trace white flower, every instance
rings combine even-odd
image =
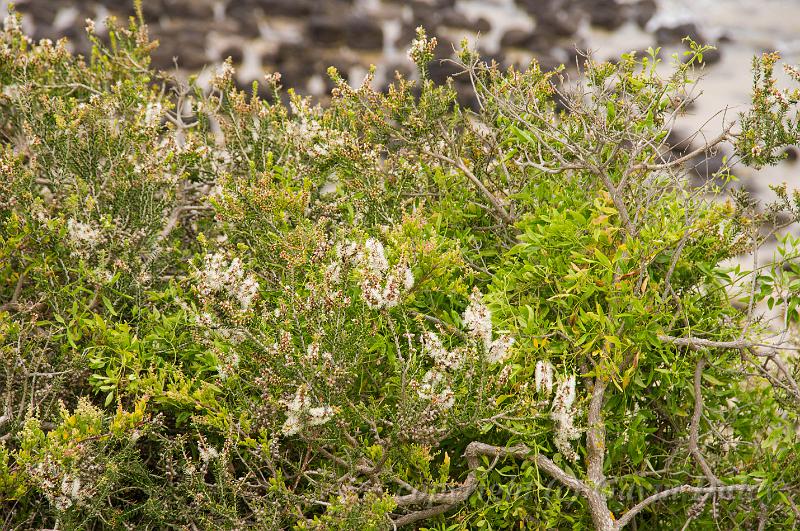
[[[359,253],[358,244],[355,242],[347,241],[343,244],[338,244],[336,247],[336,253],[338,258],[344,263],[354,265],[358,261]]]
[[[294,414],[287,414],[287,418],[282,427],[282,433],[287,436],[295,435],[301,430],[302,424],[298,415]]]
[[[326,423],[333,417],[334,413],[334,409],[329,406],[322,406],[318,407],[313,407],[308,410],[309,417],[308,424],[312,426],[320,425]]]
[[[225,256],[220,253],[206,255],[204,259],[204,268],[199,273],[199,286],[201,293],[207,296],[217,292],[225,292],[229,296],[239,301],[242,309],[247,310],[258,293],[259,285],[256,277],[251,274],[247,276],[239,258],[235,258],[228,264]]]
[[[558,387],[553,402],[553,409],[563,410],[567,410],[571,408],[576,398],[576,380],[574,374],[561,382]]]
[[[12,14],[8,14],[4,19],[4,30],[9,31],[20,31],[20,26],[19,21],[16,15]]]
[[[331,262],[326,268],[325,274],[328,279],[334,284],[338,284],[341,279],[341,264],[338,262]]]
[[[423,377],[417,391],[420,398],[424,400],[428,400],[434,405],[442,409],[449,409],[454,405],[455,399],[454,394],[450,387],[444,384],[444,375],[440,372],[436,370],[429,370]]]
[[[382,242],[370,237],[364,244],[364,253],[360,259],[362,267],[362,279],[361,286],[362,296],[370,308],[376,309],[396,307],[400,302],[402,293],[413,287],[413,274],[407,266],[396,265],[389,273],[389,265]],[[342,257],[342,261],[347,260],[346,256],[352,256],[353,250],[346,247],[341,247],[336,250]]]
[[[385,286],[381,296],[383,300],[383,307],[389,308],[397,306],[400,300],[401,288],[400,280],[395,273],[390,273],[387,277]]]
[[[224,61],[214,72],[210,80],[210,83],[212,87],[219,89],[223,88],[226,84],[232,80],[235,71],[232,65],[229,61]]]
[[[574,425],[575,416],[575,412],[572,407],[576,397],[576,385],[575,376],[573,375],[560,383],[553,401],[551,413],[551,417],[557,426],[554,442],[559,451],[567,458],[573,461],[577,461],[578,455],[572,447],[571,441],[580,437],[581,433]]]
[[[153,102],[149,102],[146,107],[145,110],[144,122],[147,127],[151,127],[156,126],[160,124],[163,113],[163,107],[160,101]]]
[[[365,244],[365,258],[367,267],[375,274],[380,274],[385,273],[389,266],[385,253],[383,245],[380,241],[370,237]]]
[[[96,246],[99,242],[102,236],[101,230],[88,223],[84,223],[71,218],[67,222],[67,228],[69,237],[73,244],[80,248],[90,248]]]
[[[421,337],[424,352],[433,359],[437,366],[447,369],[456,369],[461,366],[464,360],[463,351],[456,349],[452,351],[448,351],[443,345],[437,334],[433,332],[425,332]]]
[[[404,287],[407,292],[412,289],[414,285],[414,278],[412,270],[408,267],[404,267],[403,270]]]
[[[240,303],[243,310],[247,310],[258,293],[259,285],[255,276],[249,275],[240,283],[236,292],[236,295]]]
[[[480,293],[476,288],[470,296],[470,302],[463,315],[463,323],[469,330],[472,336],[482,341],[487,349],[491,347],[492,329],[491,313],[487,306],[482,302],[482,297]]]
[[[535,388],[537,392],[542,393],[548,396],[552,393],[553,381],[553,366],[547,361],[539,360],[536,365],[535,372]]]
[[[558,450],[568,459],[574,462],[578,460],[578,454],[571,445],[571,441],[577,439],[581,436],[581,432],[574,425],[574,412],[557,412],[555,411],[551,413],[551,417],[557,424],[556,434],[554,438],[554,442]]]
[[[311,407],[309,396],[305,385],[300,385],[291,401],[283,401],[287,408],[287,417],[282,428],[283,435],[294,435],[300,432],[306,425],[311,426],[315,426],[323,424],[329,421],[335,415],[335,409],[327,405]]]
[[[510,352],[510,347],[514,344],[514,339],[508,335],[503,335],[491,343],[486,360],[490,363],[500,363],[506,360]]]
[[[210,460],[215,459],[219,456],[219,452],[213,447],[209,446],[202,446],[198,443],[198,448],[200,459],[206,463],[208,463]]]

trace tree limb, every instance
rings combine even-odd
[[[696,364],[694,375],[694,386],[695,402],[693,414],[690,424],[689,449],[690,452],[701,468],[712,486],[716,485],[720,482],[700,451],[698,444],[699,436],[699,424],[703,410],[703,401],[701,384],[702,378],[702,374],[706,361],[704,357],[699,357]]]
[[[736,485],[721,485],[705,487],[699,487],[687,485],[678,486],[652,495],[636,505],[628,511],[615,522],[615,528],[620,529],[632,521],[635,516],[651,504],[675,495],[688,493],[691,494],[714,494],[738,492],[745,492],[758,491],[759,485],[750,485],[738,484]]]

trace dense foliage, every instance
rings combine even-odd
[[[0,37],[0,525],[9,529],[390,529],[406,525],[436,529],[616,529],[632,523],[648,529],[795,526],[799,520],[798,371],[793,349],[800,294],[797,240],[779,232],[800,215],[800,197],[780,188],[776,204],[760,205],[741,191],[720,200],[717,184],[734,180],[730,166],[774,164],[784,146],[798,141],[797,93],[778,89],[772,72],[777,56],[757,58],[752,108],[694,152],[675,159],[664,146],[675,119],[688,106],[704,47],[696,46],[663,77],[657,50],[613,63],[586,60],[571,80],[532,64],[523,72],[484,64],[465,46],[458,57],[478,96],[477,112],[459,107],[453,86],[436,86],[424,76],[435,45],[421,30],[408,53],[421,69],[416,82],[399,77],[387,93],[349,86],[331,70],[336,87],[325,109],[279,87],[279,75],[268,75],[269,102],[236,89],[229,62],[216,72],[207,91],[150,70],[147,29],[134,21],[101,39],[86,27],[96,47],[89,59],[70,55],[65,42],[30,42],[12,15]],[[690,162],[727,142],[736,152],[716,178],[699,186],[690,177]],[[744,272],[729,259],[759,247],[781,234],[775,260]]]

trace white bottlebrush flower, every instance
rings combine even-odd
[[[283,425],[281,430],[284,435],[289,436],[299,433],[302,428],[302,423],[298,415],[291,413],[287,413],[287,417]]]
[[[240,303],[243,310],[247,310],[251,305],[253,300],[258,293],[259,285],[255,275],[249,275],[239,284],[236,296]]]
[[[428,370],[424,376],[418,390],[418,394],[420,398],[428,400],[432,398],[435,388],[439,386],[443,379],[443,376],[441,372],[434,370]]]
[[[343,264],[356,265],[356,263],[359,259],[359,247],[357,243],[352,241],[347,241],[336,246],[336,255]]]
[[[415,280],[411,268],[407,267],[403,267],[403,277],[404,287],[407,292],[412,289],[414,285]]]
[[[508,335],[503,335],[492,342],[487,354],[487,361],[490,363],[502,363],[507,359],[510,353],[510,347],[514,344],[514,339]]]
[[[578,455],[572,446],[571,441],[578,439],[582,434],[574,425],[574,411],[569,410],[567,411],[552,411],[551,418],[557,423],[556,433],[554,438],[554,442],[558,450],[568,459],[574,462],[578,460]]]
[[[443,409],[449,409],[454,405],[455,399],[454,394],[450,387],[444,383],[444,375],[440,372],[436,370],[428,370],[424,376],[417,390],[418,394],[421,399],[430,401],[433,405]]]
[[[382,293],[383,307],[390,308],[397,306],[400,302],[401,288],[401,279],[393,272],[387,276],[384,289]]]
[[[413,275],[408,267],[397,265],[389,273],[389,264],[385,255],[385,251],[382,243],[374,238],[369,238],[364,245],[364,252],[360,258],[362,278],[361,287],[362,297],[371,309],[393,308],[400,303],[402,293],[413,287]],[[351,254],[353,251],[345,251],[346,247],[341,247],[336,252],[342,255],[342,261],[346,260],[345,254]]]
[[[553,410],[567,410],[571,408],[574,403],[576,396],[576,380],[574,374],[561,382],[558,387],[553,402]]]
[[[384,296],[384,291],[380,283],[380,279],[373,274],[366,274],[363,279],[361,285],[361,289],[362,297],[370,308],[375,309],[383,308],[385,303]]]
[[[222,88],[230,82],[235,74],[235,70],[230,61],[225,61],[214,71],[210,80],[210,85],[215,88],[219,89]]]
[[[144,118],[143,122],[146,127],[152,127],[157,126],[160,124],[164,110],[160,101],[156,101],[154,102],[148,102],[145,108]]]
[[[433,332],[426,332],[421,336],[421,340],[423,347],[423,351],[434,360],[435,364],[439,367],[452,370],[460,367],[464,360],[464,353],[461,349],[448,350],[444,347],[441,340],[437,334]]]
[[[258,281],[255,275],[246,273],[241,260],[237,257],[228,263],[226,257],[220,253],[215,253],[204,256],[204,267],[199,273],[199,288],[202,294],[208,296],[214,293],[223,292],[240,303],[242,310],[248,310],[258,293],[259,287]]]
[[[20,25],[19,20],[16,15],[12,14],[8,14],[4,19],[3,26],[5,31],[20,31]]]
[[[73,480],[71,486],[70,495],[74,500],[78,500],[80,497],[80,491],[81,483],[80,478],[76,476]]]
[[[492,328],[491,313],[488,307],[483,303],[481,294],[476,288],[470,296],[470,302],[463,315],[463,322],[470,332],[473,337],[483,342],[487,349],[491,347],[492,333]]]
[[[329,406],[321,406],[309,408],[308,413],[309,418],[308,423],[309,425],[314,426],[320,425],[326,423],[333,417],[334,413],[334,409]]]
[[[375,274],[382,274],[386,272],[389,266],[387,258],[386,258],[383,244],[378,240],[370,237],[365,243],[365,257],[366,265],[371,272]]]
[[[341,262],[332,262],[326,267],[325,274],[326,278],[333,284],[338,284],[341,280]]]
[[[200,459],[207,464],[210,461],[219,457],[219,453],[214,447],[210,446],[205,446],[198,443],[198,450]]]
[[[68,237],[76,247],[83,248],[91,248],[97,245],[102,237],[102,233],[100,229],[95,227],[88,223],[84,223],[74,219],[70,218],[67,222]]]
[[[287,417],[282,428],[283,435],[294,435],[298,433],[306,426],[315,426],[323,424],[327,422],[334,416],[335,412],[334,408],[326,405],[312,407],[310,401],[307,390],[306,385],[301,385],[297,390],[294,397],[290,400],[284,402],[287,409],[286,413]]]
[[[553,383],[553,376],[554,370],[552,365],[547,361],[543,360],[539,360],[536,365],[535,372],[535,388],[538,393],[542,393],[548,396],[552,393]]]

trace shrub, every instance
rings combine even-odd
[[[543,72],[535,62],[523,71],[484,64],[464,45],[458,59],[475,87],[479,110],[460,108],[453,85],[436,86],[425,76],[435,43],[420,30],[410,54],[421,70],[417,82],[399,77],[386,94],[348,86],[333,69],[335,88],[325,109],[280,88],[278,75],[268,76],[269,100],[235,89],[230,62],[215,72],[208,91],[151,70],[146,26],[113,24],[105,41],[88,29],[94,48],[90,59],[70,55],[64,41],[32,43],[13,16],[6,20],[0,48],[2,151],[0,155],[0,378],[0,499],[7,528],[121,529],[204,528],[386,529],[411,525],[442,529],[681,527],[796,525],[798,389],[794,323],[798,320],[798,240],[780,232],[800,216],[800,197],[779,186],[776,203],[760,205],[743,191],[721,196],[718,183],[733,180],[734,163],[758,166],[776,162],[783,147],[798,141],[797,94],[776,88],[773,54],[756,59],[753,106],[692,153],[670,159],[664,146],[668,132],[688,103],[705,47],[697,45],[663,77],[658,50],[604,64],[586,57],[576,78],[565,82],[563,71]],[[691,161],[731,143],[736,152],[714,179],[700,186],[690,180]],[[777,233],[781,237],[774,261],[744,271],[729,259],[770,242]],[[781,316],[769,322],[764,306]]]

